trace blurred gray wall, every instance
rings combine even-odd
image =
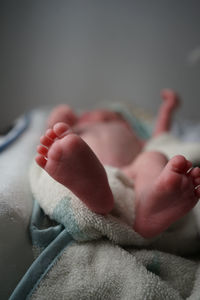
[[[0,5],[0,102],[0,127],[8,123],[14,118],[25,111],[38,106],[67,102],[76,107],[88,107],[104,100],[121,101],[132,101],[154,111],[160,102],[159,93],[162,88],[169,87],[176,89],[182,96],[184,101],[184,106],[181,113],[183,117],[196,118],[200,117],[200,1],[195,0],[73,0],[1,0]]]

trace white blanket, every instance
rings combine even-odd
[[[7,147],[4,151],[0,153],[0,238],[1,242],[0,253],[0,268],[3,274],[0,278],[0,299],[7,299],[9,295],[33,260],[31,245],[29,242],[28,229],[28,224],[32,209],[32,197],[29,188],[27,175],[30,163],[32,160],[35,152],[35,148],[38,142],[40,134],[44,131],[48,111],[36,110],[31,113],[31,120],[29,128],[14,142]],[[177,133],[187,140],[200,140],[200,124],[194,125],[190,123],[183,126],[181,122],[178,126],[175,126],[175,132]]]
[[[29,240],[28,229],[30,218],[32,211],[32,198],[29,187],[28,176],[28,170],[34,155],[36,146],[40,135],[43,131],[46,118],[47,117],[46,112],[40,111],[33,111],[30,115],[30,123],[28,128],[11,143],[12,138],[11,135],[5,137],[5,144],[9,144],[0,154],[0,239],[1,243],[0,252],[0,268],[1,272],[0,281],[0,299],[8,299],[8,296],[21,278],[26,270],[32,262],[33,258],[31,244]],[[3,137],[1,140],[1,146],[3,150]]]

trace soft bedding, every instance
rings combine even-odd
[[[36,198],[30,228],[32,239],[32,249],[26,232],[32,208],[32,196],[28,187],[27,168],[33,156],[40,133],[44,129],[45,112],[37,111],[33,116],[29,127],[17,141],[18,145],[18,152],[12,145],[4,151],[4,155],[17,157],[15,169],[18,173],[10,177],[10,181],[7,187],[9,194],[1,198],[1,202],[9,203],[10,210],[21,218],[23,231],[15,225],[16,238],[18,245],[13,247],[11,242],[13,235],[7,238],[7,249],[13,248],[14,254],[19,248],[24,249],[17,264],[23,266],[20,274],[15,274],[15,283],[19,280],[23,272],[31,265],[12,295],[10,299],[117,299],[199,299],[199,256],[182,257],[185,252],[189,255],[199,246],[198,227],[198,222],[194,224],[194,216],[189,216],[156,240],[149,243],[130,230],[130,226],[125,223],[127,216],[121,215],[121,211],[117,208],[115,214],[108,220],[102,219],[83,208],[81,225],[73,220],[80,220],[80,208],[78,204],[75,210],[68,202],[67,212],[57,208],[57,215],[62,214],[60,219],[55,218],[55,212],[49,214],[48,207],[51,203],[47,196],[47,205],[41,208]],[[7,272],[8,276],[13,272],[9,269],[12,261],[2,266]],[[4,214],[13,230],[14,226],[10,214]],[[24,263],[25,253],[29,256],[28,262]],[[176,255],[170,253],[176,245]],[[194,229],[196,239],[190,234]],[[14,177],[17,183],[12,185]],[[52,220],[47,218],[47,213]],[[2,284],[9,282],[5,280]],[[115,230],[110,234],[111,229]],[[117,234],[113,235],[116,229]],[[26,240],[25,244],[21,239]],[[198,208],[196,214],[198,218]],[[84,223],[86,227],[81,227]],[[195,241],[194,245],[190,241]]]
[[[35,152],[36,143],[38,142],[38,137],[44,128],[46,112],[42,110],[35,110],[21,117],[16,121],[12,130],[5,135],[0,136],[0,242],[0,268],[1,272],[0,281],[0,299],[7,299],[27,269],[33,261],[32,247],[29,234],[29,224],[32,211],[32,196],[30,191],[27,173],[31,162]]]
[[[123,197],[129,198],[131,186],[117,169],[107,169],[107,173],[110,178],[110,183],[115,199],[115,208],[112,214],[105,217],[95,214],[85,207],[83,203],[60,184],[54,186],[56,193],[52,192],[52,178],[34,164],[31,171],[32,190],[36,199],[31,227],[35,253],[40,253],[10,299],[134,299],[198,299],[199,291],[199,257],[190,256],[186,259],[181,256],[185,254],[190,255],[194,252],[198,253],[200,246],[200,241],[190,234],[195,229],[192,214],[183,220],[182,224],[178,224],[154,240],[146,240],[137,234],[128,223],[132,223],[128,214],[123,213],[132,208],[131,198],[125,204],[125,211],[121,204]],[[45,223],[47,217],[42,210],[53,220],[57,220],[58,224]],[[40,186],[39,190],[35,189],[36,180]],[[168,243],[168,249],[165,248],[166,239]],[[176,255],[169,254],[176,251]],[[133,211],[129,214],[133,217]],[[118,188],[117,194],[115,188]],[[120,194],[121,198],[116,196]]]

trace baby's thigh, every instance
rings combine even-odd
[[[163,153],[155,151],[146,151],[148,152],[143,152],[139,155],[138,156],[130,166],[129,168],[135,173],[136,172],[137,174],[141,172],[142,173],[149,174],[153,177],[155,175],[159,174],[165,166],[167,164],[168,160],[166,156]]]
[[[89,132],[83,132],[85,133],[81,134],[81,138],[85,141],[97,156],[101,161],[102,159],[100,158],[104,157],[105,148],[104,143],[104,142],[101,135],[100,134],[96,134],[92,132],[88,131]]]

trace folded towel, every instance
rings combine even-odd
[[[39,110],[35,110],[26,115],[19,118],[10,132],[0,138],[0,224],[0,239],[1,243],[0,252],[0,266],[3,276],[0,276],[0,299],[8,299],[9,295],[33,260],[32,248],[28,233],[29,223],[32,211],[32,196],[30,191],[27,173],[34,155],[39,136],[43,130],[46,118],[46,112]]]
[[[175,136],[170,133],[165,133],[149,140],[146,144],[144,150],[147,151],[152,151],[154,150],[159,151],[165,154],[168,158],[172,158],[173,156],[178,154],[183,155],[194,164],[200,165],[200,142],[198,141],[184,141]]]
[[[104,167],[107,173],[108,179],[114,198],[115,203],[114,208],[111,213],[106,216],[102,216],[93,212],[87,208],[85,204],[79,199],[68,189],[53,179],[42,169],[34,162],[31,168],[30,175],[30,182],[33,195],[45,212],[50,218],[64,225],[76,241],[87,241],[106,237],[117,244],[126,245],[142,245],[150,243],[150,240],[146,240],[133,230],[134,216],[135,218],[134,207],[134,191],[132,183],[130,181],[122,172],[115,168],[111,167]]]
[[[38,275],[38,279],[27,293],[30,299],[81,299],[146,299],[150,300],[171,299],[186,299],[195,300],[199,298],[200,291],[199,287],[200,271],[199,261],[195,262],[193,259],[187,259],[166,253],[174,248],[179,252],[186,253],[193,248],[190,238],[199,244],[198,232],[194,227],[194,217],[190,214],[161,235],[158,239],[146,241],[133,230],[133,225],[135,213],[134,208],[134,193],[131,183],[118,169],[106,168],[107,173],[115,201],[115,207],[109,216],[101,216],[92,212],[75,196],[67,189],[55,181],[44,171],[33,163],[30,174],[31,186],[34,197],[50,218],[64,225],[57,225],[50,234],[50,244],[36,260],[32,267],[39,267],[34,270],[34,275]],[[14,293],[12,300],[23,299],[24,286],[22,284],[20,293]],[[26,275],[26,283],[33,279],[33,274],[31,268]],[[50,230],[40,236],[46,244]],[[138,246],[146,247],[146,250],[138,250]],[[156,249],[165,249],[165,253],[158,251]],[[72,235],[75,241],[71,239],[68,233]],[[45,268],[41,274],[41,269],[45,264]],[[56,257],[52,256],[52,249]],[[190,234],[194,231],[194,237]]]

